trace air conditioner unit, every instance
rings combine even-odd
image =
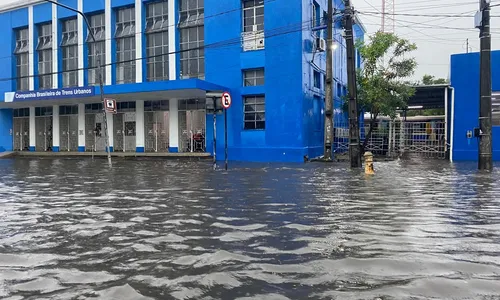
[[[316,43],[316,45],[317,51],[322,52],[326,51],[326,40],[322,38],[317,38]]]

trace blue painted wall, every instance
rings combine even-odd
[[[0,152],[13,151],[13,137],[11,131],[13,127],[13,116],[12,109],[0,109]]]
[[[324,91],[324,75],[326,67],[326,54],[320,52],[312,53],[316,35],[311,29],[312,0],[265,1],[265,49],[254,51],[243,51],[241,43],[242,19],[241,0],[218,0],[205,3],[205,54],[205,78],[207,82],[226,87],[232,95],[233,101],[228,113],[228,138],[229,156],[230,160],[300,162],[304,155],[314,157],[322,154],[325,98]],[[343,122],[345,115],[340,109],[342,96],[346,91],[346,66],[345,42],[340,33],[340,23],[336,22],[335,36],[338,46],[334,54],[334,98],[326,101],[333,101],[336,109],[337,119]],[[244,111],[243,98],[247,95],[265,95],[266,126],[265,130],[244,130]],[[107,93],[141,92],[161,86],[165,88],[182,88],[191,84],[203,85],[203,82],[196,83],[183,80],[174,82],[115,85],[105,87]],[[11,78],[15,68],[12,53],[14,40],[12,31],[6,31],[0,38],[4,44],[13,46],[0,48],[0,64],[10,67],[0,69],[0,78]],[[26,8],[0,14],[0,22],[13,28],[28,26],[28,13]],[[243,70],[255,68],[265,68],[265,85],[256,87],[243,87]],[[41,4],[34,7],[35,25],[51,21],[51,4]],[[222,155],[224,148],[224,116],[220,114],[217,118],[217,127],[218,153]],[[83,6],[85,13],[90,14],[104,11],[104,1],[85,0]],[[212,152],[213,147],[212,115],[207,115],[207,151]],[[112,0],[112,25],[115,21],[115,12],[117,8],[134,4],[134,0]],[[15,81],[0,81],[0,94],[13,90]],[[75,13],[58,7],[58,21],[75,16]],[[327,10],[327,0],[316,0],[320,19]],[[314,87],[314,71],[320,72],[321,84],[319,88]],[[65,4],[72,7],[77,7],[77,0],[59,0]],[[356,26],[356,38],[363,38],[363,32]],[[342,8],[342,0],[333,0],[336,8]],[[180,71],[180,55],[176,54],[178,75]],[[112,60],[115,61],[115,43],[112,42]],[[144,20],[137,20],[139,26],[144,27]],[[325,32],[318,32],[317,36],[326,37]],[[115,68],[112,68],[113,82],[115,82]],[[179,37],[174,49],[179,50]],[[225,46],[209,46],[220,42]],[[59,37],[62,31],[59,23]],[[110,29],[114,34],[114,24]],[[278,18],[273,12],[279,12]],[[84,46],[84,55],[88,51]],[[35,58],[35,74],[37,68]],[[59,68],[63,64],[59,60]],[[83,65],[87,66],[87,59]]]
[[[453,161],[478,161],[478,141],[474,138],[469,141],[466,137],[467,131],[479,126],[479,53],[469,53],[467,54],[457,54],[451,56],[451,84],[455,91],[454,135],[453,138]],[[500,51],[492,51],[491,55],[492,75],[492,92],[500,92],[500,68],[496,67],[500,65]],[[500,162],[500,126],[493,126],[493,159]]]

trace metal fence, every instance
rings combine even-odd
[[[364,150],[369,151],[376,155],[381,156],[396,157],[406,155],[416,155],[420,156],[445,159],[448,147],[446,141],[446,124],[444,118],[429,118],[428,120],[410,121],[404,121],[403,119],[389,120],[381,120],[375,123],[374,127]],[[340,154],[344,153],[348,151],[348,127],[339,122],[335,130],[335,153]],[[366,124],[361,130],[361,143],[365,142],[365,136],[369,133],[370,125]]]

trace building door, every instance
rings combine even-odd
[[[36,143],[36,151],[52,151],[52,116],[41,116],[36,118],[35,127],[37,132]]]
[[[206,113],[205,109],[196,109],[192,110],[187,110],[183,111],[179,110],[179,119],[178,117],[179,125],[179,152],[205,152],[206,150],[205,138],[206,124]]]
[[[169,111],[146,111],[145,114],[145,151],[150,152],[168,152],[169,144]]]
[[[60,151],[78,151],[78,115],[61,115],[60,118]]]
[[[136,150],[136,113],[134,112],[128,112],[130,113],[125,113],[123,117],[123,121],[124,135],[123,134],[124,142],[124,151],[127,152],[135,152]]]
[[[14,151],[28,151],[29,149],[29,117],[14,117],[13,121],[14,143],[14,148],[13,146]]]
[[[86,141],[86,151],[100,152],[105,151],[106,145],[104,129],[103,117],[103,113],[91,113],[85,115],[86,121],[85,125],[86,129],[86,133],[87,133],[85,137]]]

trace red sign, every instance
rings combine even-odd
[[[232,101],[230,94],[228,92],[224,92],[221,99],[222,105],[224,109],[228,109],[231,105]]]

